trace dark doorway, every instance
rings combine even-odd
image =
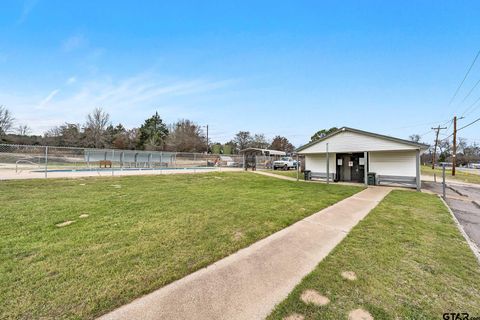
[[[365,166],[364,165],[365,161],[363,153],[341,153],[336,155],[336,176],[338,181],[358,182],[363,183],[364,181]]]

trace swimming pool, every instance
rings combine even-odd
[[[101,172],[124,171],[159,171],[182,170],[210,170],[217,169],[217,167],[182,167],[180,168],[96,168],[74,169],[58,169],[36,170],[31,171],[34,172],[46,172],[50,173],[57,172]]]

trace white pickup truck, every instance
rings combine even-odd
[[[286,170],[293,169],[297,169],[297,161],[293,160],[293,158],[291,157],[283,157],[279,160],[277,160],[273,162],[273,168],[274,170],[281,169]]]

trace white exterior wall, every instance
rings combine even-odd
[[[388,175],[416,177],[416,150],[412,151],[402,151],[380,152],[369,152],[369,172],[374,172],[378,175]]]
[[[328,143],[330,153],[352,153],[368,151],[380,151],[403,150],[414,150],[417,148],[411,145],[368,135],[348,131],[344,131],[334,135],[327,139],[319,142],[299,152],[301,154],[325,153],[326,149],[326,143]]]
[[[326,154],[309,154],[305,156],[305,169],[314,172],[325,173],[327,172],[326,159]],[[336,155],[333,153],[329,153],[329,169],[330,173],[335,173],[336,169]]]

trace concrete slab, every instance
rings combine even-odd
[[[282,301],[301,280],[307,274],[339,243],[356,224],[390,192],[391,188],[370,188],[302,220],[215,263],[134,301],[100,318],[101,319],[210,319],[264,319],[277,304]]]

